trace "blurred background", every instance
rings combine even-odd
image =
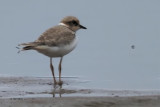
[[[90,81],[85,85],[92,88],[119,89],[148,89],[153,90],[160,89],[160,13],[160,1],[156,0],[97,0],[93,1],[89,0],[17,0],[1,0],[0,3],[0,70],[0,76],[23,76],[46,77],[51,77],[52,75],[49,66],[49,58],[34,51],[29,51],[18,53],[16,46],[21,43],[34,41],[47,29],[58,24],[63,17],[71,15],[78,17],[82,25],[88,28],[87,30],[79,30],[76,35],[79,39],[79,43],[76,49],[72,52],[64,57],[63,63],[62,76],[67,77],[78,77],[80,81]],[[58,68],[59,58],[55,58],[53,61],[55,68],[56,75],[58,76]]]

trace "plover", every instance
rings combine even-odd
[[[30,50],[35,50],[49,57],[50,59],[50,68],[52,72],[54,83],[54,84],[58,84],[60,85],[62,84],[61,77],[61,67],[63,56],[64,56],[69,53],[75,48],[77,44],[76,31],[80,29],[87,29],[86,27],[82,26],[77,18],[73,16],[68,16],[64,18],[63,18],[57,26],[52,27],[47,30],[42,34],[41,34],[39,38],[33,42],[19,44],[21,45],[18,45],[23,47],[19,50],[21,51]],[[55,57],[60,57],[59,67],[59,82],[56,82],[56,80],[54,72],[54,68],[52,62],[52,58],[54,58]]]

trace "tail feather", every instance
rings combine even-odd
[[[33,49],[34,46],[26,46],[21,49],[23,50],[28,50]]]
[[[24,43],[17,45],[19,46],[15,48],[19,49],[18,53],[22,52],[20,51],[30,50],[34,48],[36,46],[37,46],[38,43],[34,42],[29,42],[31,43]]]

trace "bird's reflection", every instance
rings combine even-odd
[[[64,84],[56,85],[54,83],[53,87],[53,91],[52,92],[53,98],[57,96],[54,95],[58,94],[60,98],[61,96],[62,98],[62,85]]]
[[[59,97],[63,97],[61,96],[62,92],[62,85],[63,85],[62,83],[59,87]]]
[[[63,94],[68,93],[73,93],[76,91],[72,90],[63,89],[63,86],[69,85],[70,83],[74,81],[75,83],[75,79],[79,78],[77,77],[61,77],[66,80],[60,82],[61,83],[53,84],[53,91],[50,93],[54,96],[52,97],[62,97]],[[68,79],[66,79],[66,78],[67,78]],[[70,79],[70,80],[69,81],[69,79]],[[73,79],[73,80],[72,81],[72,79]],[[64,83],[64,81],[65,81],[65,82]]]

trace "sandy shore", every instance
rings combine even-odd
[[[16,98],[4,99],[0,99],[0,107],[160,107],[160,96],[139,96],[133,97],[133,96],[131,97],[72,97],[54,98]]]
[[[62,87],[57,86],[53,88],[52,79],[53,78],[46,78],[24,77],[0,77],[0,107],[160,107],[160,91],[158,90],[119,90],[95,89],[83,88],[79,88],[79,82],[74,79],[63,79],[64,83]]]

